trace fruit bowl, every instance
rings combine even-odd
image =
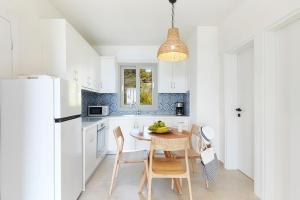
[[[158,121],[154,123],[155,124],[150,125],[148,129],[153,133],[161,134],[163,133],[167,133],[171,132],[171,129],[167,127],[165,123],[161,121]]]
[[[167,128],[169,129],[163,130],[152,130],[148,129],[152,132],[151,133],[161,134],[168,133],[172,132],[171,131],[171,129]]]

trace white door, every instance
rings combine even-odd
[[[254,103],[254,75],[253,73],[254,67],[253,46],[250,46],[242,50],[241,50],[237,56],[237,89],[238,93],[237,98],[237,103],[238,103],[236,115],[238,123],[238,168],[245,174],[249,177],[253,179],[254,173],[254,121],[253,117]]]
[[[0,16],[0,61],[0,77],[10,77],[12,74],[12,45],[11,30],[11,26],[10,22]]]
[[[61,150],[60,160],[59,157],[56,157],[56,161],[61,160],[61,170],[56,172],[61,174],[61,200],[73,200],[78,198],[82,190],[83,176],[82,171],[83,173],[83,164],[82,157],[83,159],[82,138],[82,132],[81,130],[82,126],[81,122],[82,118],[76,118],[76,119],[65,121],[61,123],[55,123],[56,129],[56,136],[61,138],[60,146]],[[56,144],[56,150],[59,145]]]

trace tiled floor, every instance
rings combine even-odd
[[[121,166],[117,180],[110,198],[108,194],[114,158],[113,156],[108,156],[101,164],[88,184],[85,192],[81,196],[79,200],[146,200],[146,188],[142,194],[138,194],[138,186],[143,168],[143,164],[130,164]],[[248,178],[238,171],[227,171],[221,168],[215,184],[211,184],[209,189],[205,189],[203,180],[201,176],[201,171],[191,174],[192,180],[193,200],[258,200],[253,193],[253,182]],[[171,189],[169,180],[165,179],[154,179],[153,186],[152,200],[188,200],[188,190],[186,181],[183,182],[183,195],[178,195],[173,191]]]

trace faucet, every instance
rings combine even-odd
[[[136,114],[136,115],[140,115],[141,113],[140,109],[137,103],[135,102],[129,105],[131,106],[129,107],[133,108],[134,107]]]

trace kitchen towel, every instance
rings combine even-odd
[[[202,162],[201,162],[203,166],[203,178],[207,180],[209,182],[214,182],[216,178],[219,166],[219,162],[216,154],[214,154],[214,159],[210,162],[206,164],[205,164]]]

